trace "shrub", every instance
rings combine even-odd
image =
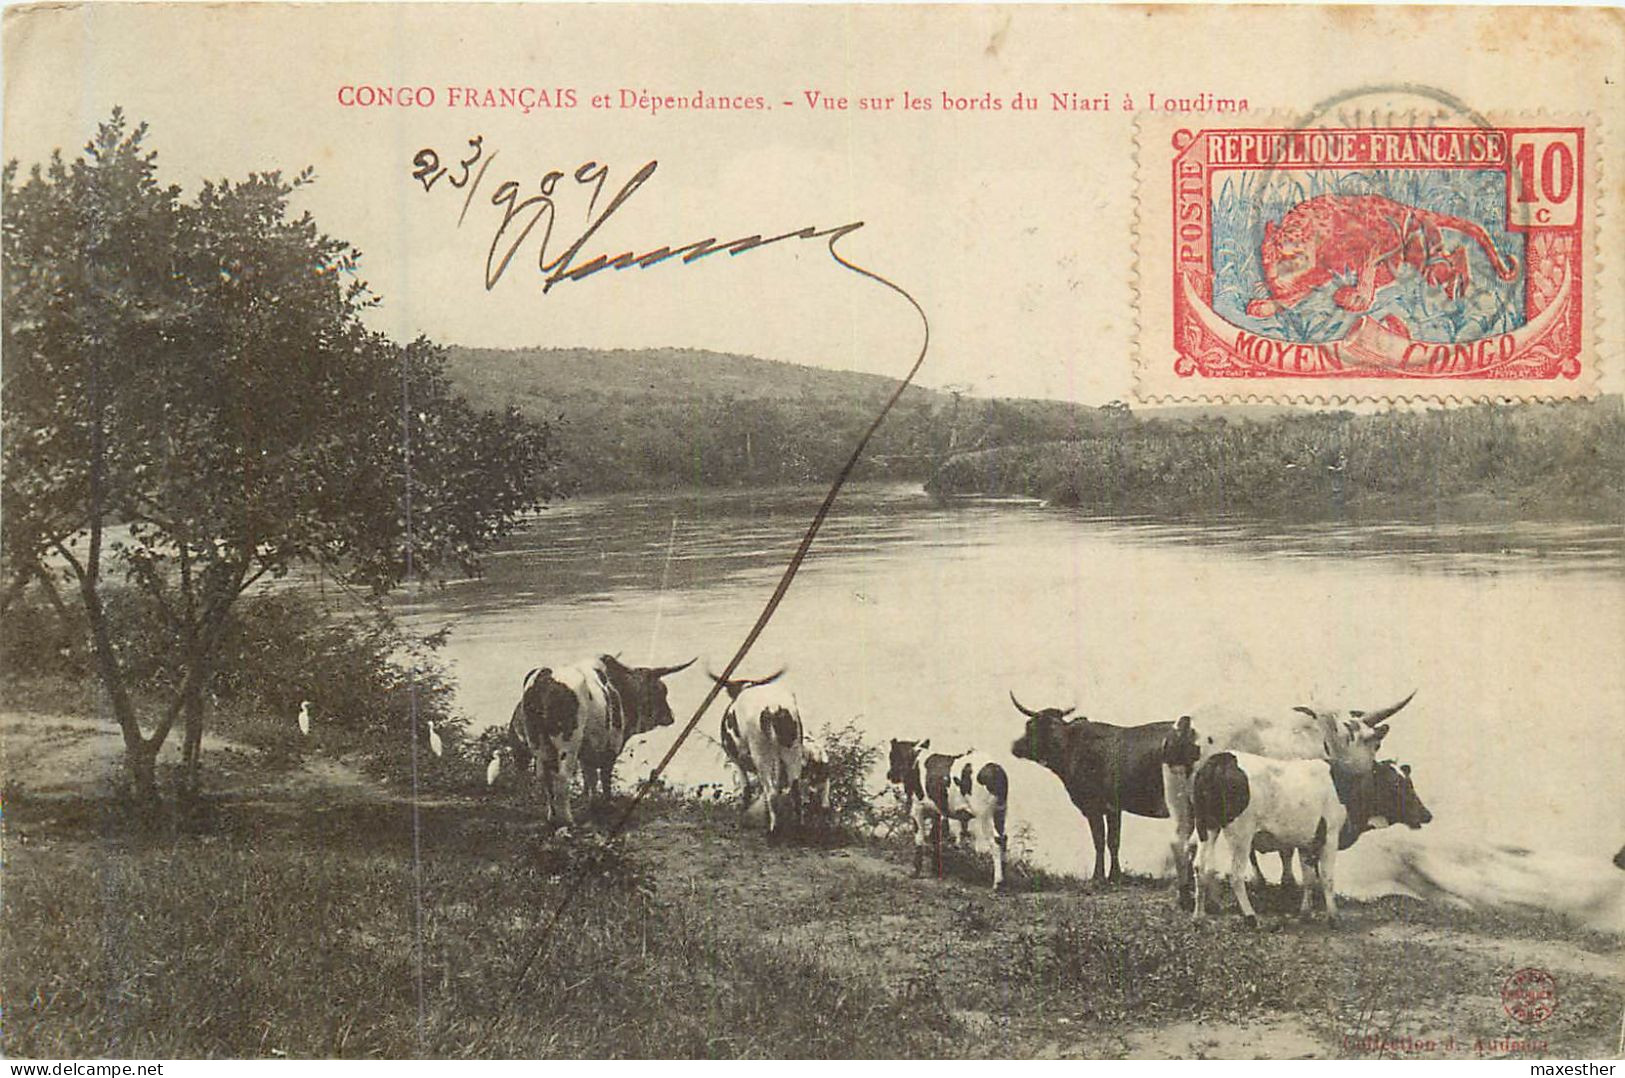
[[[830,788],[831,812],[835,822],[843,826],[869,829],[882,815],[875,803],[873,778],[881,757],[881,745],[867,741],[853,719],[838,727],[826,724],[819,732],[818,738],[828,757],[831,775]]]
[[[605,886],[613,890],[653,895],[655,887],[653,873],[643,861],[627,849],[625,842],[620,836],[605,835],[595,831],[559,829],[536,841],[533,850],[537,867],[544,876],[556,881],[566,881],[574,885]]]

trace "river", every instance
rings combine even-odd
[[[1625,841],[1625,668],[1619,644],[1625,639],[1625,537],[1606,525],[1291,525],[1238,521],[1189,525],[1091,518],[1024,500],[937,501],[909,486],[862,486],[845,491],[787,598],[740,672],[760,676],[786,665],[810,729],[855,718],[873,737],[932,737],[934,747],[1006,750],[1023,723],[1006,695],[1012,690],[1029,706],[1072,706],[1095,721],[1134,724],[1172,718],[1208,703],[1286,710],[1299,703],[1371,709],[1419,692],[1394,722],[1384,752],[1411,764],[1419,791],[1435,814],[1430,841],[1483,842],[1606,859]],[[798,489],[578,499],[543,511],[487,561],[484,576],[415,593],[405,608],[414,627],[452,626],[446,649],[472,729],[506,721],[527,669],[608,651],[636,664],[702,660],[670,681],[674,712],[684,721],[708,685],[698,667],[721,669],[764,603],[823,492]],[[1167,824],[1131,820],[1124,833],[1125,864],[1157,868]]]

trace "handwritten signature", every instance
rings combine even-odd
[[[785,241],[829,238],[832,243],[864,226],[862,221],[825,229],[807,226],[766,236],[757,234],[720,242],[714,236],[675,247],[664,245],[639,253],[600,254],[578,263],[584,248],[616,212],[655,175],[659,161],[649,160],[608,199],[601,214],[593,215],[610,182],[610,166],[593,161],[584,162],[568,175],[574,186],[564,184],[566,172],[547,171],[530,194],[517,180],[503,180],[489,196],[489,205],[500,210],[485,260],[484,281],[487,292],[494,288],[535,233],[536,266],[543,277],[543,294],[561,282],[582,280],[607,269],[645,269],[678,258],[683,266],[722,251],[735,256]],[[482,135],[467,140],[468,151],[451,166],[442,165],[438,150],[423,147],[413,156],[411,177],[429,193],[442,178],[451,188],[465,191],[458,227],[465,221],[497,152],[486,153]],[[580,230],[566,248],[552,256],[555,229],[571,228],[561,217],[561,203],[575,205],[583,194],[588,199]]]

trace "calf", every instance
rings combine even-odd
[[[799,823],[801,814],[801,780],[806,761],[802,721],[795,695],[776,682],[784,674],[781,670],[765,679],[724,679],[709,674],[727,692],[731,701],[722,718],[720,736],[722,747],[741,775],[741,812],[748,809],[753,800],[752,776],[761,784],[768,815],[767,833],[770,840],[782,834],[781,812],[787,799],[793,819]]]
[[[985,754],[972,751],[960,755],[928,754],[929,740],[919,742],[892,740],[890,744],[888,781],[902,785],[914,827],[914,876],[919,877],[927,844],[936,837],[936,869],[942,874],[940,835],[949,820],[960,821],[962,841],[974,824],[978,834],[993,839],[993,890],[1002,891],[1007,844],[1006,825],[1009,783],[1007,770]]]
[[[1312,890],[1311,872],[1318,877],[1329,925],[1336,922],[1334,863],[1349,816],[1336,771],[1326,760],[1277,760],[1245,753],[1220,752],[1210,757],[1196,772],[1193,781],[1194,818],[1199,844],[1195,868],[1194,918],[1204,917],[1205,896],[1215,882],[1218,838],[1222,833],[1229,849],[1231,886],[1249,927],[1259,922],[1246,890],[1248,862],[1259,832],[1267,830],[1278,848],[1297,851],[1303,859],[1305,877],[1299,913],[1309,915]]]
[[[1433,816],[1417,794],[1411,775],[1411,765],[1385,760],[1377,762],[1372,771],[1371,796],[1368,819],[1363,830],[1375,830],[1398,824],[1417,829],[1432,821]],[[1281,854],[1284,864],[1292,856],[1292,850],[1281,845],[1267,832],[1260,832],[1255,840],[1252,866],[1255,876],[1261,877],[1256,858],[1258,852],[1275,852]]]

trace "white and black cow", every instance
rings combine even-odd
[[[612,656],[606,655],[562,667],[533,669],[525,676],[521,698],[511,717],[507,742],[522,782],[535,770],[542,775],[549,819],[566,825],[573,822],[569,793],[576,771],[584,771],[586,792],[591,797],[596,782],[608,799],[615,761],[628,737],[674,723],[662,679],[687,667],[695,660],[669,667],[628,668]]]
[[[961,842],[973,829],[993,845],[993,887],[996,892],[1003,888],[1009,782],[1007,770],[986,754],[973,751],[957,755],[929,753],[930,741],[890,741],[888,780],[902,786],[914,828],[914,876],[919,877],[927,845],[935,846],[937,873],[941,875],[941,838],[949,820],[959,821]]]
[[[1417,829],[1433,818],[1415,791],[1408,768],[1386,760],[1366,769],[1323,759],[1282,760],[1243,752],[1216,752],[1201,759],[1189,717],[1181,717],[1169,739],[1168,761],[1176,768],[1195,769],[1190,781],[1199,846],[1195,866],[1194,918],[1204,917],[1205,899],[1218,872],[1218,840],[1223,836],[1229,853],[1231,886],[1248,925],[1257,926],[1257,917],[1246,890],[1249,861],[1256,846],[1282,852],[1297,851],[1306,871],[1299,913],[1309,915],[1314,877],[1318,878],[1329,925],[1335,923],[1335,866],[1338,852],[1352,845],[1365,830],[1401,823]]]
[[[720,740],[725,754],[739,771],[741,782],[741,812],[747,811],[754,800],[754,784],[760,782],[768,817],[767,833],[770,840],[782,836],[785,812],[798,825],[801,821],[803,772],[807,763],[802,719],[795,695],[779,681],[785,671],[760,679],[725,679],[707,674],[722,687],[731,700],[720,723]]]
[[[1374,768],[1378,751],[1390,728],[1385,724],[1415,696],[1414,692],[1395,705],[1375,710],[1321,711],[1301,706],[1280,714],[1233,713],[1216,710],[1198,712],[1193,720],[1199,759],[1220,751],[1237,751],[1278,759],[1315,759],[1333,761],[1356,773]],[[1194,819],[1191,783],[1193,767],[1170,767],[1165,759],[1163,767],[1163,787],[1168,813],[1174,824],[1172,847],[1178,879],[1178,901],[1188,906],[1191,893]],[[1291,851],[1282,851],[1282,884],[1291,885]]]

